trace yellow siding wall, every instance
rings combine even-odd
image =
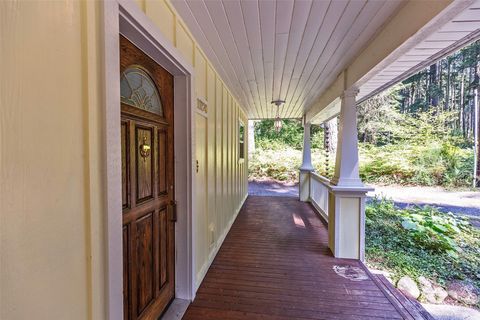
[[[61,1],[34,2],[0,1],[0,56],[0,237],[0,319],[61,319],[78,320],[106,318],[105,229],[103,120],[102,87],[100,2],[65,0]],[[195,93],[207,103],[207,176],[204,191],[208,208],[199,219],[195,233],[201,255],[196,255],[196,284],[199,284],[246,196],[247,164],[238,162],[238,119],[246,120],[245,114],[228,90],[181,20],[167,1],[139,1],[139,5],[166,36],[195,68]],[[237,176],[242,181],[235,182]]]
[[[0,1],[0,228],[0,319],[10,320],[37,319],[104,319],[104,275],[92,270],[103,270],[102,259],[96,250],[104,244],[98,242],[103,239],[91,222],[101,218],[97,200],[91,193],[98,192],[100,174],[90,177],[98,162],[92,160],[90,149],[97,144],[88,142],[96,133],[88,131],[99,118],[89,108],[99,109],[94,100],[95,90],[87,87],[96,85],[95,80],[87,84],[88,78],[97,76],[88,72],[89,64],[96,64],[96,55],[84,44],[87,40],[94,44],[96,36],[86,36],[90,29],[98,27],[95,20],[86,25],[87,13],[97,9],[92,5],[76,1],[16,2]],[[95,279],[96,283],[91,280],[99,275],[102,279]],[[89,63],[86,57],[91,54]]]
[[[207,203],[207,210],[200,216],[194,217],[198,222],[195,227],[200,228],[195,230],[196,264],[196,284],[199,285],[241,206],[247,194],[247,163],[238,159],[239,153],[238,134],[240,118],[247,125],[246,115],[241,108],[195,41],[185,24],[177,14],[169,1],[163,0],[157,1],[147,0],[139,2],[139,6],[145,11],[147,16],[158,26],[165,37],[171,41],[194,67],[195,71],[195,89],[196,97],[207,103],[207,159],[208,164],[204,192],[194,193],[198,196],[204,196]]]
[[[239,210],[247,194],[247,159],[239,161],[239,146],[238,141],[239,119],[246,125],[247,121],[245,113],[233,96],[195,41],[188,29],[171,4],[168,0],[137,0],[138,5],[161,31],[195,68],[195,89],[196,97],[207,104],[207,177],[204,188],[205,192],[193,193],[198,197],[205,197],[205,199],[197,199],[199,203],[207,202],[207,210],[198,210],[196,229],[195,248],[196,284],[199,285]],[[245,148],[247,148],[247,133],[245,129]]]

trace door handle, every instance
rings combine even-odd
[[[199,171],[199,162],[200,161],[196,160],[196,173],[200,172]]]

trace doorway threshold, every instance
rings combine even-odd
[[[172,302],[163,315],[159,320],[181,320],[186,311],[190,303],[190,301],[176,298]]]

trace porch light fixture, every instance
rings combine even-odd
[[[279,115],[279,107],[286,102],[283,100],[275,100],[270,103],[277,105],[276,116],[274,123],[275,132],[279,133],[282,127],[282,121]]]
[[[278,117],[277,117],[274,122],[274,127],[276,132],[279,133],[282,127],[282,122],[280,118]]]

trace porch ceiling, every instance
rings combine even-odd
[[[403,4],[401,0],[385,1],[347,0],[323,1],[306,0],[302,1],[281,0],[275,1],[260,1],[222,0],[216,1],[194,0],[172,0],[173,4],[215,67],[234,94],[246,109],[249,119],[270,118],[275,117],[275,110],[270,101],[278,99],[287,101],[281,108],[281,116],[285,118],[297,118],[302,116],[310,105],[330,86],[337,76],[368,42],[388,19]]]

